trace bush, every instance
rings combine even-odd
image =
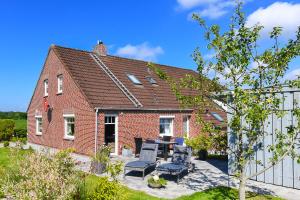
[[[9,145],[9,141],[5,141],[3,145],[5,146],[3,147],[8,147]]]
[[[101,174],[106,171],[107,166],[110,161],[110,156],[111,148],[108,146],[102,145],[98,150],[95,156],[92,157],[92,163],[91,161],[90,171],[93,173]]]
[[[88,198],[88,200],[121,200],[126,199],[125,192],[123,188],[118,181],[109,181],[109,178],[107,177],[102,177],[100,178],[99,178],[96,184],[97,185],[95,190]]]
[[[195,137],[191,138],[186,138],[186,145],[192,147],[193,150],[197,152],[201,150],[206,150],[206,151],[210,149],[212,142],[210,137],[201,133]]]
[[[7,119],[2,119],[4,120],[0,120],[0,141],[9,141],[13,135],[14,131],[15,123],[13,120]]]
[[[27,138],[27,129],[15,129],[14,132],[14,137],[19,138]]]
[[[75,169],[75,163],[70,154],[70,150],[65,150],[53,155],[46,155],[38,153],[32,153],[27,155],[17,163],[16,169],[11,173],[8,172],[5,179],[2,184],[2,189],[5,195],[13,198],[14,199],[42,199],[46,200],[51,199],[72,199],[77,193],[80,180],[78,173]]]

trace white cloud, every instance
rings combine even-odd
[[[295,69],[286,74],[284,77],[285,80],[293,80],[298,78],[299,76],[300,78],[300,69],[298,68],[299,69]]]
[[[178,6],[179,4],[179,9],[184,10],[189,10],[194,9],[193,11],[189,13],[188,18],[190,20],[193,13],[200,15],[202,17],[206,17],[212,19],[216,19],[224,15],[228,12],[230,8],[234,7],[235,3],[235,1],[229,0],[177,0]]]
[[[159,46],[152,47],[146,42],[144,42],[144,43],[136,45],[134,45],[128,44],[122,47],[118,48],[116,53],[117,55],[131,58],[143,60],[153,61],[157,60],[157,56],[162,54],[164,53],[163,49]]]
[[[185,9],[189,9],[202,5],[213,3],[219,1],[217,0],[177,0],[177,4],[178,3],[180,8]]]
[[[294,35],[296,31],[298,26],[300,26],[300,19],[299,15],[300,11],[300,4],[295,4],[284,2],[276,2],[265,8],[260,8],[248,16],[247,20],[247,24],[248,26],[252,26],[258,23],[264,26],[265,27],[262,33],[265,36],[272,31],[273,27],[278,26],[284,27],[283,28],[283,35],[287,37]]]

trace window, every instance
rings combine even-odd
[[[219,114],[215,112],[211,112],[211,115],[216,119],[221,122],[225,121],[224,120]]]
[[[190,116],[184,116],[183,119],[183,132],[188,138],[189,136],[189,124]]]
[[[146,77],[147,80],[152,84],[157,84],[157,83],[154,78],[150,77]]]
[[[63,76],[62,75],[58,75],[57,78],[57,93],[60,94],[63,92]]]
[[[48,96],[48,79],[47,79],[45,80],[44,81],[44,96]]]
[[[64,115],[64,133],[65,131],[64,138],[67,139],[72,139],[70,140],[74,139],[75,129],[75,119],[74,115],[68,114],[70,115]]]
[[[135,76],[131,74],[127,74],[128,78],[135,84],[138,85],[142,85],[142,84]]]
[[[160,135],[164,135],[173,136],[173,118],[169,117],[161,117],[160,120]]]
[[[42,135],[42,116],[36,116],[36,135]]]

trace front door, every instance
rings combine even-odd
[[[111,147],[112,154],[118,154],[118,136],[117,115],[106,115],[105,118],[105,144]]]

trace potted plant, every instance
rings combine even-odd
[[[192,147],[193,151],[197,154],[199,159],[202,160],[206,160],[208,156],[208,150],[211,146],[211,138],[208,136],[203,134],[199,134],[199,135],[193,138],[187,138],[186,140],[186,144],[191,147]]]
[[[148,181],[148,186],[151,188],[161,188],[166,186],[167,185],[167,181],[164,179],[159,177],[158,175],[153,175],[155,176],[151,176],[147,181]]]
[[[130,157],[133,155],[132,148],[131,150],[130,146],[126,145],[124,145],[122,149],[122,156],[126,157]]]
[[[103,145],[102,145],[99,149],[96,154],[92,159],[91,166],[91,171],[92,173],[101,174],[105,172],[107,165],[108,164],[110,160],[110,156],[111,148],[109,146]]]

